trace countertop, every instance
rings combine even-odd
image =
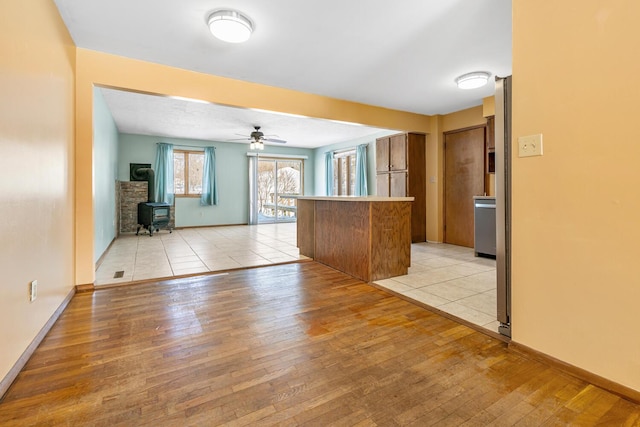
[[[300,200],[333,201],[342,201],[351,202],[355,201],[374,202],[384,202],[413,201],[415,197],[391,197],[369,196],[300,196],[296,198]]]

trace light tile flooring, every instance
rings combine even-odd
[[[163,230],[151,237],[147,234],[136,235],[132,234],[121,235],[113,244],[105,256],[96,273],[96,286],[159,278],[169,277],[294,261],[307,258],[300,255],[296,245],[296,223],[283,223],[252,226],[235,226],[183,229],[169,233]],[[492,259],[475,257],[473,249],[445,244],[420,243],[412,245],[412,264],[407,275],[374,282],[378,285],[493,331],[497,332],[499,324],[496,320],[496,262]],[[116,271],[124,271],[123,278],[113,278]]]
[[[420,243],[412,245],[411,264],[408,275],[401,276],[374,282],[380,286],[389,289],[413,299],[498,333],[499,323],[496,319],[497,313],[497,292],[496,263],[495,259],[475,257],[473,248],[469,248],[446,244]]]
[[[177,276],[295,261],[308,258],[300,255],[296,243],[296,223],[284,223],[252,226],[231,226],[174,230],[172,234],[163,229],[152,236],[148,234],[123,234],[114,241],[96,272],[96,286],[107,285],[157,278]],[[113,278],[117,271],[124,271],[123,278]]]

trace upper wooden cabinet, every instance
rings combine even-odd
[[[407,158],[408,134],[399,134],[391,136],[377,139],[376,144],[376,166],[378,172],[398,171],[407,169]]]
[[[376,139],[376,168],[377,172],[376,181],[377,195],[385,197],[414,197],[411,210],[412,220],[412,242],[426,242],[426,139],[424,134],[406,133]]]
[[[387,137],[376,139],[376,172],[388,172],[389,168],[389,161],[390,157],[389,152],[389,147],[390,139],[391,138]]]

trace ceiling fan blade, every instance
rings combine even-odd
[[[284,144],[288,142],[287,141],[279,139],[269,138],[265,138],[262,140],[268,142]]]
[[[227,141],[248,141],[252,140],[251,138],[247,137],[242,137],[244,138],[227,139]]]

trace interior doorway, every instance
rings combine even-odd
[[[486,125],[474,127],[444,133],[444,155],[445,159],[444,178],[444,242],[455,245],[469,247],[474,247],[474,213],[473,196],[479,196],[485,194],[485,164],[484,160]]]
[[[259,158],[257,169],[257,193],[258,223],[289,222],[297,221],[297,196],[302,195],[303,187],[303,161],[296,159]]]

